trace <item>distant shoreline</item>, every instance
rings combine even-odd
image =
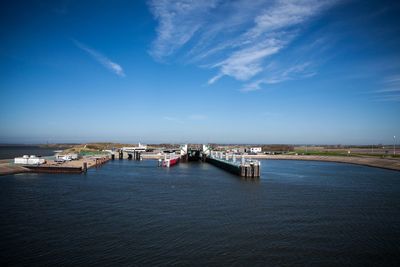
[[[328,156],[306,155],[288,155],[281,154],[277,155],[243,155],[243,157],[248,158],[256,159],[277,160],[295,160],[312,161],[331,162],[352,164],[373,167],[391,170],[400,171],[400,159],[390,158],[363,157],[349,156]],[[142,154],[143,159],[158,159],[163,157],[158,155],[152,154],[146,154]],[[238,155],[236,159],[238,159],[242,156]]]
[[[392,170],[400,171],[400,159],[388,158],[362,157],[346,156],[328,156],[306,155],[244,155],[245,158],[263,159],[272,160],[293,160],[316,161],[328,162],[345,163],[373,167]]]

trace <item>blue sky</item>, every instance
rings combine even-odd
[[[135,142],[157,143],[162,142],[276,143],[302,144],[364,144],[393,143],[393,135],[400,135],[400,5],[391,1],[319,0],[190,1],[186,0],[134,1],[2,1],[0,11],[0,143],[86,142],[91,141]]]

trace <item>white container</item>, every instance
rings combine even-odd
[[[28,161],[28,165],[35,165],[44,164],[45,162],[45,160],[40,158],[29,158]]]
[[[32,157],[24,157],[14,158],[14,164],[32,165],[38,165],[43,164],[47,161],[45,159],[39,158],[30,156]]]
[[[14,158],[14,164],[28,164],[28,158],[23,157],[21,158]]]

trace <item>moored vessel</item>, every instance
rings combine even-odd
[[[178,156],[174,153],[168,153],[170,154],[165,154],[164,160],[162,162],[162,166],[165,167],[170,167],[175,165],[180,162],[179,161],[180,157]]]

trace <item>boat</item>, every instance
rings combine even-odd
[[[170,154],[165,154],[164,160],[162,162],[162,166],[165,167],[170,167],[175,165],[180,162],[179,161],[180,157],[178,156],[174,153],[168,153]]]

